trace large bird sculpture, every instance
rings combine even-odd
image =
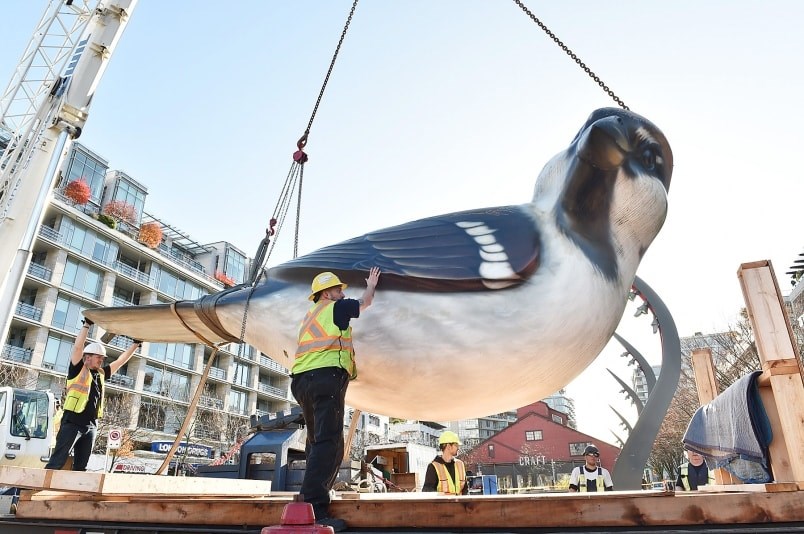
[[[380,230],[327,247],[269,269],[266,279],[254,288],[238,288],[171,305],[87,309],[85,315],[110,332],[151,341],[196,343],[201,338],[215,342],[239,342],[247,299],[250,294],[244,340],[284,366],[291,368],[300,324],[310,304],[307,298],[312,278],[321,271],[333,271],[350,287],[345,293],[356,298],[362,291],[369,268],[376,265],[383,271],[373,304],[353,325],[359,376],[349,385],[347,404],[365,411],[406,418],[447,421],[496,413],[523,406],[552,394],[578,376],[605,347],[621,318],[639,262],[664,223],[673,162],[670,146],[660,129],[637,114],[613,108],[594,111],[567,149],[547,163],[538,178],[531,203],[471,210],[428,218]]]

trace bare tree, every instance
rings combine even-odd
[[[0,361],[0,386],[8,386],[18,388],[31,388],[29,373],[27,368],[4,361]]]

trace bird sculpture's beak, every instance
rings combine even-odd
[[[624,160],[628,151],[628,141],[624,132],[623,117],[610,116],[601,119],[586,128],[578,142],[577,149],[579,158],[594,167],[603,170],[613,170],[619,167]]]

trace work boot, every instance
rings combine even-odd
[[[318,524],[331,527],[335,532],[340,532],[346,530],[347,526],[346,522],[342,519],[330,517],[322,517],[324,518],[317,519],[316,522]]]

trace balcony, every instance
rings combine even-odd
[[[258,391],[270,394],[284,399],[286,396],[286,392],[285,392],[279,388],[263,383],[258,383]]]
[[[214,367],[211,367],[209,371],[209,377],[214,378],[221,380],[226,380],[226,371],[223,369],[218,368]]]
[[[50,282],[52,275],[52,271],[43,265],[36,263],[32,262],[29,266],[28,271],[29,274],[39,279]]]
[[[59,243],[63,242],[63,236],[58,231],[48,226],[44,225],[40,226],[39,235],[53,242]]]
[[[129,348],[134,341],[130,338],[123,336],[117,335],[106,344],[125,350]]]
[[[271,359],[265,356],[261,355],[259,361],[261,365],[284,375],[289,375],[289,371],[284,367],[280,365]]]
[[[120,307],[133,306],[138,305],[136,304],[126,300],[119,297],[113,296],[112,299],[112,305],[116,307]]]
[[[204,267],[198,262],[188,256],[175,251],[171,248],[169,248],[161,243],[157,249],[159,253],[174,262],[200,274],[205,274]]]
[[[198,405],[203,407],[214,408],[219,410],[223,410],[223,400],[203,395],[199,397]]]
[[[196,428],[193,432],[194,437],[198,438],[216,441],[220,441],[220,431],[210,429],[200,428]]]
[[[27,318],[36,321],[40,321],[42,314],[42,309],[36,307],[32,305],[22,302],[18,302],[16,308],[15,314],[19,316]]]
[[[33,350],[29,348],[18,347],[6,344],[3,347],[1,355],[2,359],[30,365],[32,356]]]
[[[134,378],[125,375],[113,374],[106,382],[110,384],[123,387],[130,389],[134,389]]]
[[[150,277],[148,274],[138,270],[117,260],[115,260],[111,265],[114,270],[145,285],[150,285]]]

